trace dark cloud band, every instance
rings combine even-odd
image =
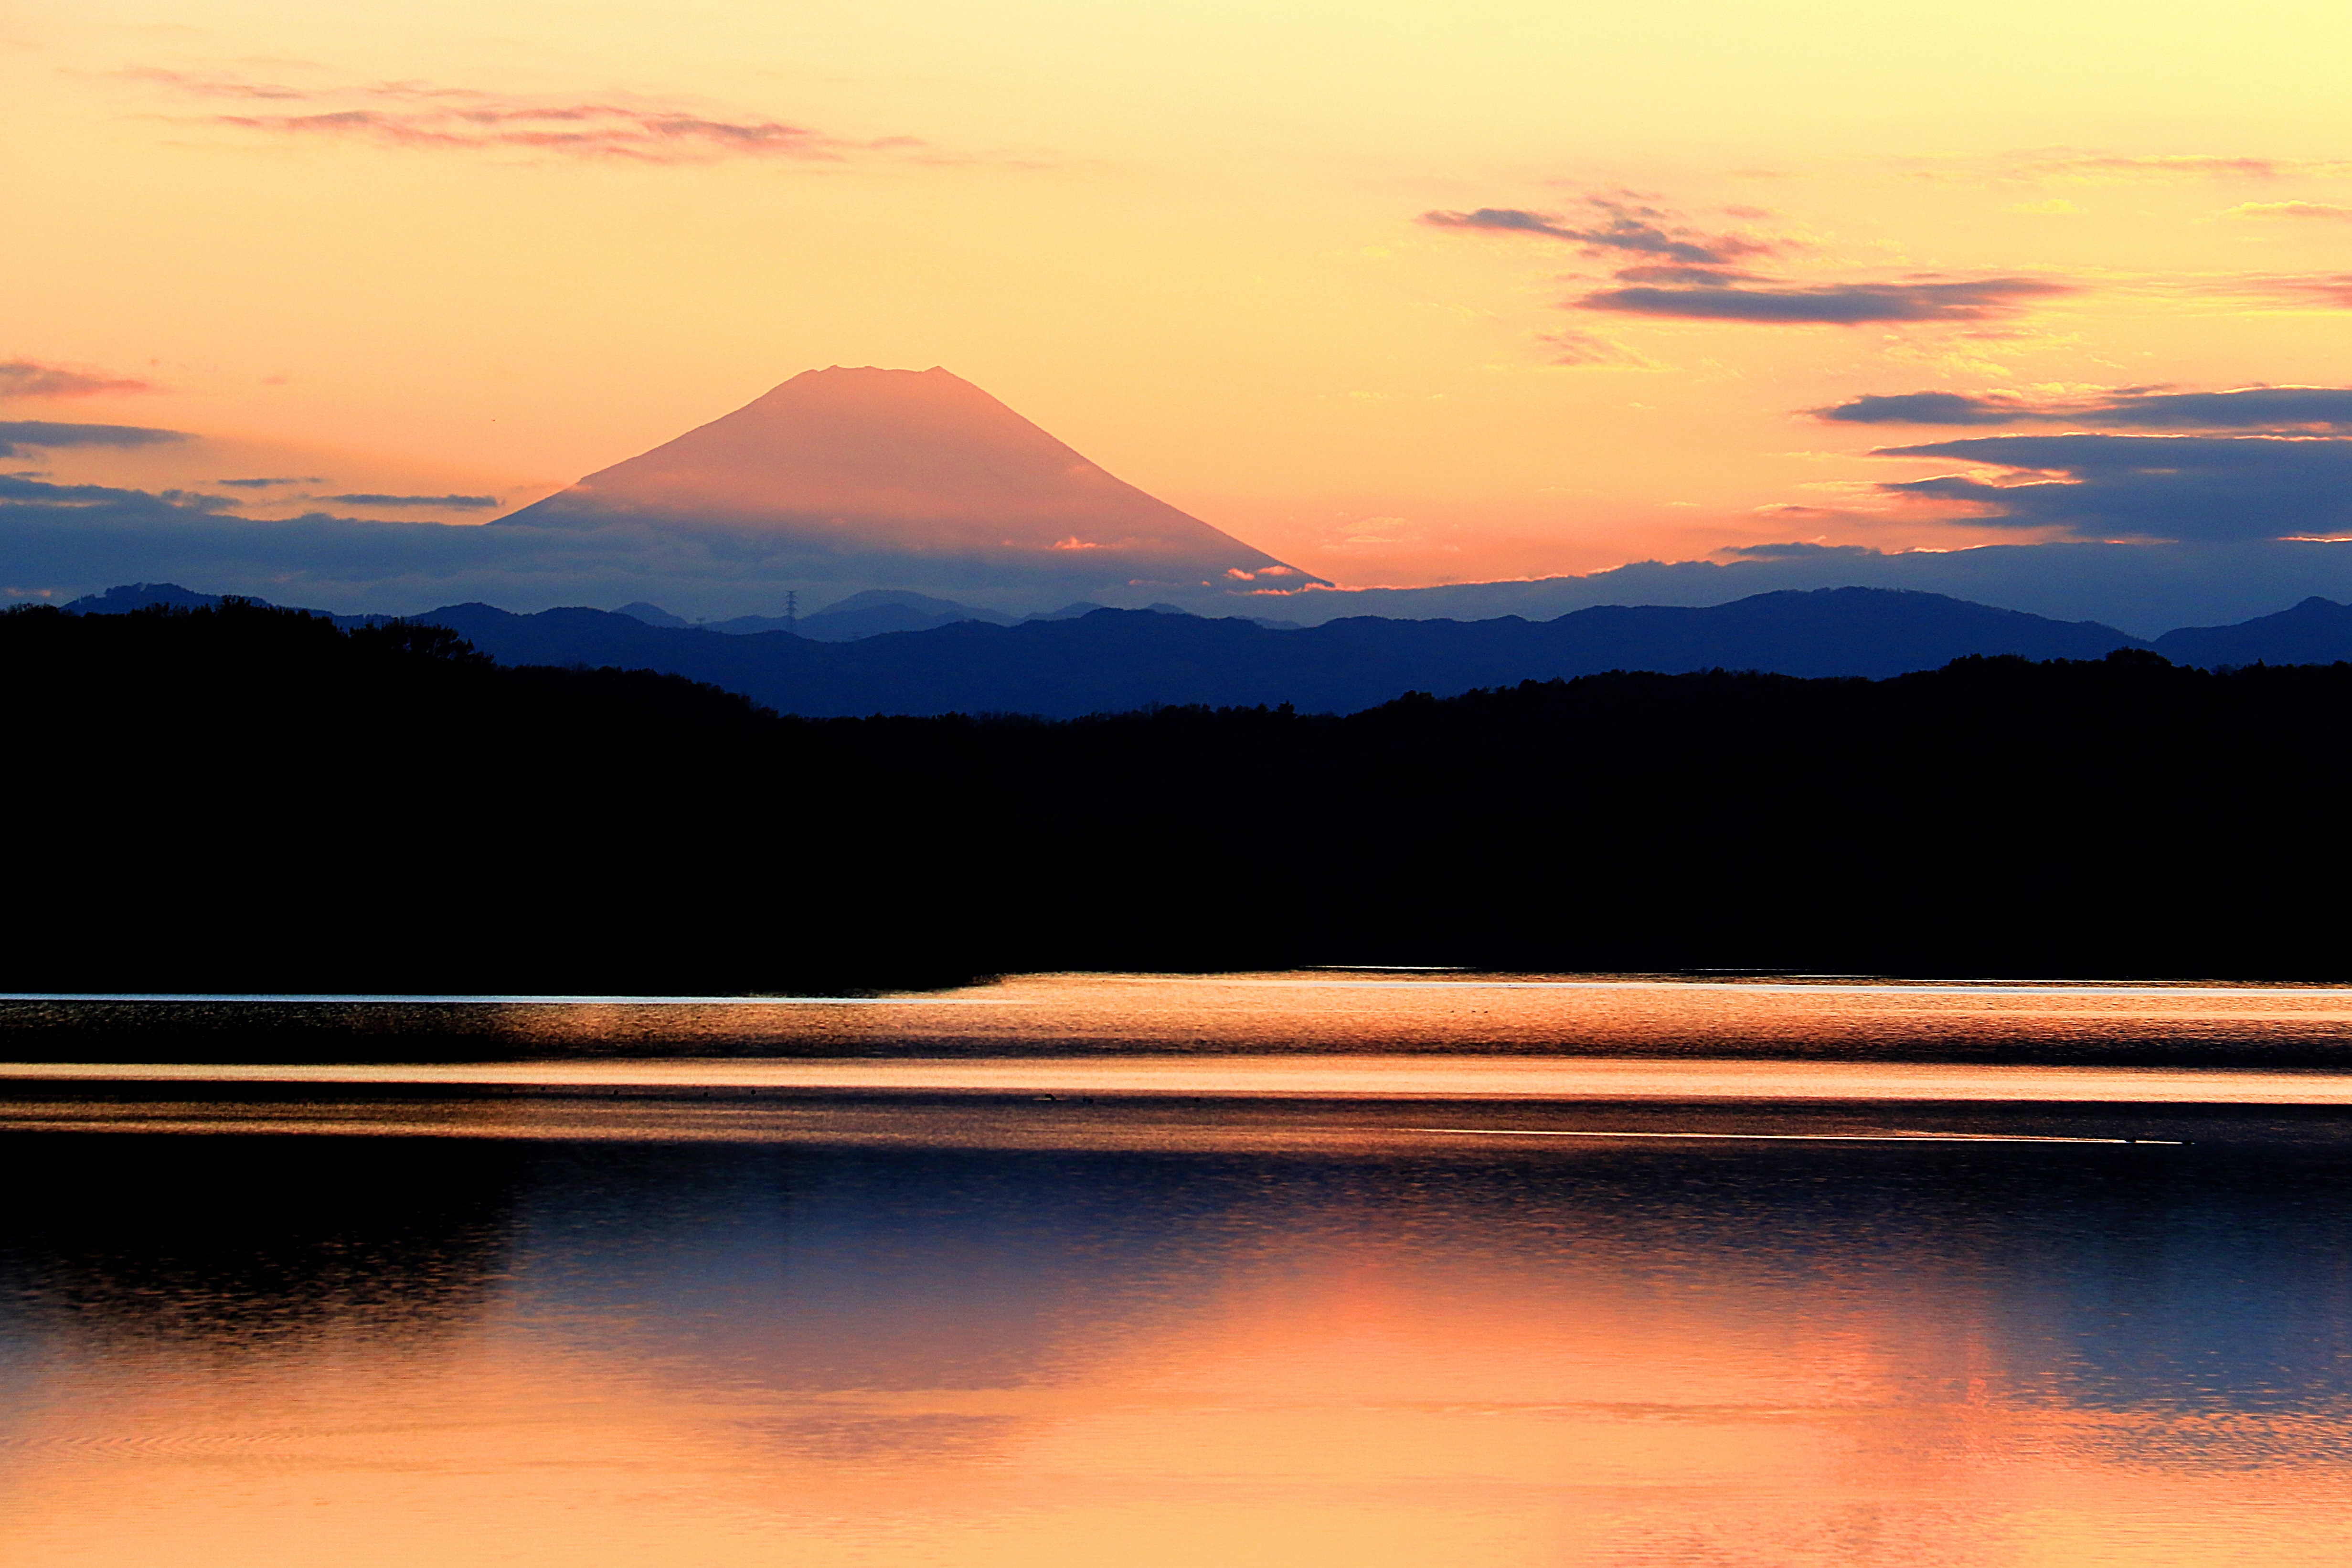
[[[2007,314],[2027,300],[2070,292],[2066,286],[2037,278],[2004,277],[1965,281],[1883,284],[1838,284],[1790,287],[1634,287],[1598,291],[1570,302],[1576,308],[1675,319],[1773,324],[1857,324],[1874,322],[1969,321]]]
[[[2149,430],[2352,431],[2352,389],[2313,387],[2259,387],[2213,392],[2175,392],[2127,388],[2089,399],[2036,402],[1998,394],[1968,394],[1937,391],[1890,395],[1864,395],[1835,406],[1811,411],[1819,418],[1832,423],[1940,426],[1982,426],[2031,423],[2069,423]]]
[[[1911,424],[1935,426],[2006,425],[2036,417],[2029,407],[2011,400],[1937,391],[1927,391],[1905,394],[1861,395],[1841,404],[1807,411],[1824,422],[1865,424]]]
[[[415,612],[474,599],[520,610],[652,598],[719,613],[768,612],[788,587],[909,580],[908,563],[751,558],[739,538],[710,542],[634,528],[581,530],[364,520],[320,514],[281,523],[220,516],[131,489],[52,485],[0,475],[0,588],[67,596],[131,580],[163,581],[351,612]],[[1298,601],[1309,620],[1341,614],[1551,617],[1590,604],[1717,603],[1769,589],[1861,585],[1924,590],[2066,619],[2096,619],[2149,637],[2180,624],[2225,622],[2277,611],[2313,592],[2352,602],[2352,544],[2230,538],[2174,543],[2050,543],[1885,554],[1862,547],[1784,543],[1731,552],[1734,561],[1640,562],[1584,577],[1419,590],[1351,592],[1317,612],[1318,594]],[[976,574],[953,585],[985,602],[992,585]],[[2082,491],[2084,486],[2043,485],[2036,491]],[[1988,486],[2014,506],[2020,490]]]
[[[500,519],[478,526],[359,517],[320,511],[289,519],[251,518],[224,512],[238,503],[229,497],[79,485],[0,475],[0,589],[91,591],[131,580],[177,581],[215,591],[256,592],[278,601],[397,612],[476,599],[518,609],[654,598],[734,612],[771,611],[789,590],[888,586],[1057,602],[1143,591],[1191,592],[1192,584],[1137,584],[1135,558],[1108,550],[1035,551],[1037,559],[919,552],[790,536],[761,538],[735,526],[656,523],[625,516],[552,527]],[[1255,594],[1264,581],[1233,587],[1235,594]]]
[[[361,493],[322,496],[316,498],[331,503],[388,508],[428,508],[488,509],[496,507],[499,503],[495,496],[454,495],[430,496]]]
[[[72,448],[134,448],[178,442],[191,439],[185,433],[156,428],[111,424],[59,423],[42,421],[0,421],[0,455],[16,456],[21,448],[44,449]]]
[[[1969,476],[1944,476],[1881,486],[1889,494],[1969,506],[1980,524],[2053,531],[2082,539],[2155,539],[2216,542],[2335,536],[2352,529],[2352,439],[2266,435],[2070,434],[1986,436],[1877,450],[1879,456],[1951,459],[2010,471],[2004,483]]]

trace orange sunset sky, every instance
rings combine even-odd
[[[1948,458],[1869,456],[1872,448],[1973,434],[1823,422],[1805,410],[1929,390],[2064,410],[2136,389],[2343,384],[2352,338],[2352,7],[2321,4],[2038,3],[1996,0],[1929,13],[1850,1],[1415,5],[1204,1],[1181,6],[735,0],[417,0],[394,7],[261,0],[12,0],[0,10],[0,114],[11,228],[0,298],[0,418],[165,426],[199,441],[42,454],[48,481],[194,489],[237,476],[293,478],[350,516],[478,522],[718,416],[812,366],[947,366],[1126,480],[1294,564],[1347,585],[1408,585],[1571,572],[1780,540],[1936,549],[2042,538],[1882,484],[1976,470]],[[346,501],[365,495],[495,498],[496,508]],[[1695,314],[1690,290],[1736,297],[1728,316]]]

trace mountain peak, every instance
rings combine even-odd
[[[1057,592],[1076,589],[1202,594],[1265,586],[1297,587],[1316,580],[1121,481],[974,384],[937,365],[925,371],[835,366],[797,374],[737,411],[582,480],[571,488],[503,519],[505,526],[647,528],[701,538],[709,548],[753,549],[768,560],[800,556],[810,580],[968,588],[985,585]]]

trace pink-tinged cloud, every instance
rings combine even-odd
[[[2241,220],[2307,219],[2352,221],[2352,207],[2334,204],[2296,201],[2275,203],[2246,203],[2231,209],[2222,215],[2229,218]]]
[[[299,100],[313,97],[311,90],[278,84],[248,82],[230,78],[203,76],[151,67],[133,67],[110,74],[116,79],[136,82],[201,96],[269,101]]]
[[[861,144],[833,138],[807,127],[770,120],[730,120],[603,103],[492,109],[348,110],[302,115],[220,115],[215,122],[283,136],[347,140],[401,149],[475,152],[514,150],[658,164],[713,162],[729,158],[761,158],[804,162],[840,162],[851,153],[919,145],[904,137]]]
[[[2352,309],[2352,272],[2331,275],[2281,276],[2254,280],[2257,292],[2272,299],[2299,306]]]
[[[1971,321],[2011,313],[2030,300],[2072,292],[2068,286],[2032,277],[1999,277],[1960,281],[1838,284],[1752,287],[1730,286],[1633,287],[1598,291],[1568,302],[1568,308],[1664,318],[1766,324],[1856,324],[1876,322]]]
[[[137,393],[156,391],[154,384],[142,379],[117,376],[106,371],[49,364],[26,360],[0,361],[0,398],[69,399],[112,393]]]
[[[1591,334],[1566,331],[1540,335],[1538,340],[1554,351],[1550,363],[1560,366],[1653,368],[1654,362],[1614,341]]]
[[[2319,161],[2254,156],[2200,154],[2160,154],[2153,155],[2095,155],[2035,161],[2022,165],[2023,173],[2121,181],[2179,179],[2273,179],[2290,175],[2341,173],[2351,166],[2340,161]]]
[[[535,152],[570,158],[657,164],[705,163],[734,159],[836,163],[856,155],[910,152],[927,146],[920,139],[900,135],[862,141],[834,136],[811,127],[763,117],[716,114],[698,106],[619,96],[594,99],[548,99],[409,80],[314,89],[139,68],[119,77],[201,98],[316,105],[307,112],[235,112],[212,115],[210,123],[293,140],[340,141],[408,151]]]

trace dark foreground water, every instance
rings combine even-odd
[[[1203,1124],[1182,1151],[486,1138],[13,1133],[0,1137],[0,1559],[14,1564],[294,1564],[2300,1563],[2333,1560],[2352,1527],[2352,1158],[2326,1142],[2139,1145],[1573,1140],[1506,1145],[1383,1138],[1286,1150],[1258,1133],[1228,1150]]]

